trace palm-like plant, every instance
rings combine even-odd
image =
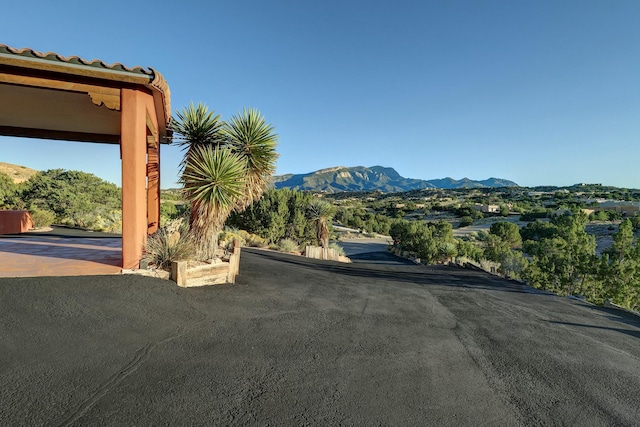
[[[181,164],[182,172],[180,180],[186,200],[191,204],[190,226],[196,249],[197,256],[201,259],[209,259],[214,257],[219,233],[232,209],[242,211],[254,201],[261,197],[275,169],[277,137],[272,127],[256,109],[243,110],[243,114],[233,117],[227,124],[202,104],[192,105],[177,113],[172,125],[176,143],[185,147],[187,151]]]
[[[183,185],[184,197],[191,203],[190,226],[194,241],[197,256],[201,259],[214,258],[218,240],[218,235],[223,226],[226,219],[244,193],[246,173],[243,160],[238,154],[226,149],[209,145],[192,148],[180,180]]]
[[[188,149],[192,147],[203,145],[220,145],[224,140],[221,131],[224,122],[220,119],[220,115],[215,115],[215,112],[209,111],[207,106],[201,103],[196,106],[192,103],[181,111],[176,112],[175,117],[171,123],[171,129],[179,135],[173,138],[173,142],[179,145],[184,146]]]
[[[316,226],[316,234],[319,244],[324,248],[328,248],[329,232],[328,224],[334,213],[334,208],[332,204],[324,200],[314,199],[309,204],[307,208],[307,215],[309,219],[315,222]]]
[[[269,179],[275,171],[275,163],[278,156],[275,150],[277,145],[278,139],[273,127],[265,121],[264,117],[256,109],[245,109],[242,113],[232,117],[223,127],[222,131],[226,139],[226,144],[242,156],[246,164],[246,184],[244,196],[238,203],[237,208],[241,212],[262,196],[269,183]]]

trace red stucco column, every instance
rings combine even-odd
[[[121,139],[120,143],[122,162],[122,246],[123,268],[127,269],[138,268],[147,235],[147,198],[146,183],[147,167],[146,163],[147,143],[146,105],[153,104],[152,96],[139,90],[127,89],[121,89]]]
[[[154,232],[159,228],[160,214],[160,173],[159,166],[160,146],[158,141],[154,141],[155,145],[148,148],[147,180],[148,184],[147,197],[148,235]]]

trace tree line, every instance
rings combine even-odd
[[[640,245],[634,235],[634,221],[630,218],[623,219],[613,237],[613,243],[598,256],[595,238],[584,230],[589,218],[582,211],[556,217],[547,222],[537,220],[520,229],[517,224],[504,221],[493,223],[488,233],[479,233],[480,246],[453,238],[450,224],[446,222],[431,223],[401,220],[394,222],[389,231],[397,248],[409,252],[427,263],[442,262],[457,256],[470,258],[478,262],[486,260],[496,263],[498,272],[510,277],[523,279],[535,288],[550,291],[560,295],[578,295],[593,303],[601,304],[608,300],[629,309],[640,309]]]
[[[242,212],[233,212],[229,217],[226,224],[232,227],[236,227],[257,235],[264,239],[268,244],[276,244],[285,239],[292,240],[297,246],[316,245],[327,246],[332,227],[331,223],[334,213],[333,205],[311,194],[289,189],[270,189],[264,193],[262,198],[255,202]]]
[[[17,184],[6,174],[0,173],[0,209],[7,209],[28,210],[37,226],[47,226],[54,223],[59,224],[102,231],[120,232],[122,219],[121,206],[121,191],[116,185],[105,181],[92,174],[79,171],[72,171],[61,169],[53,169],[45,171],[40,171],[23,183]]]

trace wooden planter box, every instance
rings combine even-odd
[[[330,260],[350,263],[351,261],[348,257],[339,255],[335,249],[331,248],[325,248],[314,246],[306,246],[305,252],[305,256],[309,258],[319,259],[326,260]]]
[[[233,249],[228,262],[223,261],[211,264],[206,264],[190,267],[187,261],[172,262],[170,279],[176,282],[178,286],[185,287],[193,287],[228,283],[233,284],[238,273],[240,260],[240,245],[236,244]]]

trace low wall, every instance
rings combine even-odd
[[[0,210],[0,234],[17,234],[26,232],[34,227],[33,221],[28,211],[20,210]]]
[[[340,255],[335,249],[331,248],[325,248],[314,246],[306,246],[305,251],[305,256],[309,258],[338,261],[341,262],[352,262],[348,257]]]

